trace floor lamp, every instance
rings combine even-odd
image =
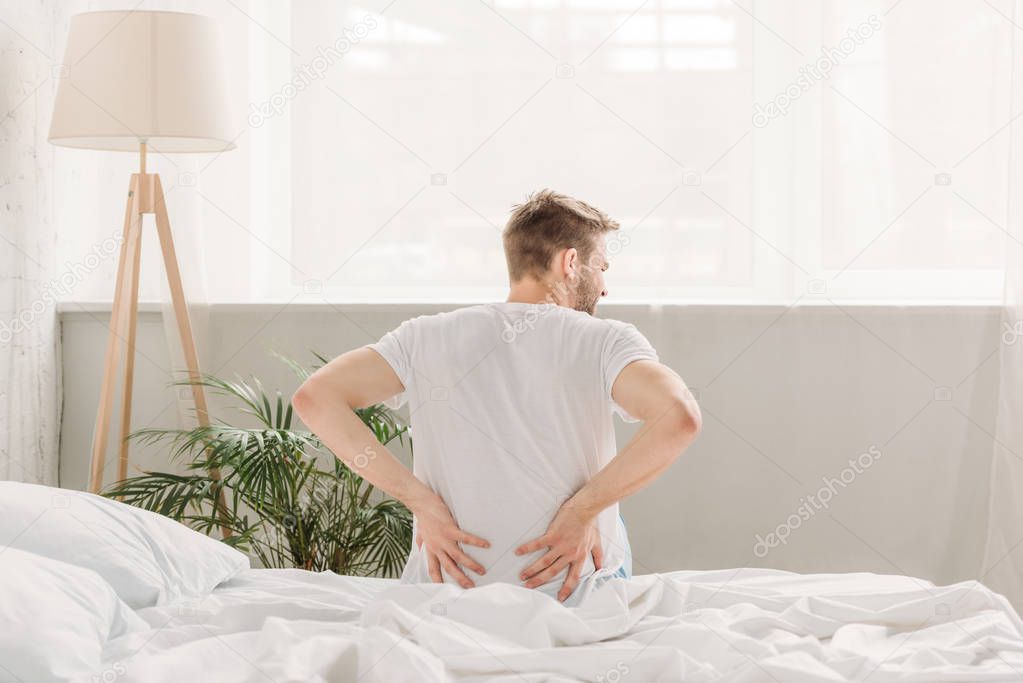
[[[139,172],[131,175],[99,399],[92,444],[89,487],[94,493],[102,489],[114,384],[120,379],[122,391],[118,481],[127,477],[133,370],[143,216],[153,214],[191,385],[199,425],[209,425],[205,392],[199,383],[200,371],[160,177],[146,170],[147,153],[223,152],[234,148],[225,72],[216,23],[208,17],[185,13],[153,11],[101,11],[73,15],[48,140],[55,145],[85,149],[139,152]],[[123,375],[117,378],[121,343],[125,344]],[[219,472],[210,470],[211,477],[219,482]],[[217,505],[224,505],[222,489]]]

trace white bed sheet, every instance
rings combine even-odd
[[[448,584],[400,584],[394,580],[344,577],[291,570],[248,570],[204,598],[138,610],[151,628],[112,639],[104,649],[105,672],[114,672],[118,681],[495,681],[703,681],[796,683],[853,680],[870,682],[1023,681],[1023,622],[1004,598],[973,581],[940,587],[916,578],[865,573],[809,575],[762,569],[736,569],[701,572],[681,571],[609,581],[595,590],[581,607],[565,607],[542,592],[496,583],[467,591]]]

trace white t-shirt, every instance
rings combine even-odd
[[[445,501],[460,528],[490,541],[490,549],[463,544],[463,549],[488,569],[483,577],[465,569],[477,586],[495,582],[521,583],[518,573],[544,554],[546,548],[520,556],[514,554],[515,547],[544,533],[559,507],[617,454],[612,415],[614,411],[627,421],[636,421],[611,399],[611,388],[620,371],[634,360],[659,358],[647,339],[631,323],[599,318],[565,307],[543,303],[495,302],[407,320],[370,346],[392,366],[406,390],[386,403],[394,409],[409,402],[414,474]],[[601,512],[597,518],[604,554],[604,568],[596,573],[589,557],[576,592],[595,579],[615,572],[624,560],[625,541],[617,502]],[[401,577],[402,582],[431,582],[425,556],[414,541]],[[554,596],[565,580],[564,570],[541,588]],[[442,570],[445,583],[457,582]]]

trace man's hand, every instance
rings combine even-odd
[[[595,523],[595,517],[570,504],[563,504],[543,535],[519,546],[514,552],[518,555],[549,547],[549,551],[520,573],[520,578],[524,580],[526,588],[533,588],[549,581],[568,565],[569,570],[565,581],[558,594],[558,601],[564,601],[573,592],[579,581],[582,568],[588,556],[592,555],[594,565],[598,570],[602,565],[603,556],[600,536]]]
[[[443,499],[411,473],[376,437],[355,412],[357,408],[368,407],[404,391],[405,387],[386,360],[374,350],[364,347],[343,354],[317,370],[298,388],[292,401],[296,413],[333,453],[367,481],[404,503],[416,515],[418,532],[416,540],[420,548],[425,541],[431,580],[442,583],[441,564],[466,589],[474,585],[457,565],[464,565],[482,576],[484,568],[460,549],[459,542],[487,548],[490,542],[460,530]],[[360,464],[358,456],[368,451],[377,455],[368,462]]]
[[[459,542],[485,548],[490,547],[490,543],[482,538],[468,533],[460,529],[446,504],[440,496],[432,492],[413,509],[417,522],[417,531],[416,542],[421,548],[424,542],[430,576],[433,582],[442,583],[441,566],[465,588],[474,587],[474,583],[462,570],[459,565],[469,568],[478,575],[486,574],[484,567],[461,549]]]

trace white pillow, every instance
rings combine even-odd
[[[95,571],[110,584],[124,602],[134,609],[162,604],[184,597],[198,597],[208,594],[213,588],[250,566],[247,556],[219,541],[199,533],[167,517],[93,494],[38,485],[5,481],[0,483],[0,546],[11,546]]]
[[[95,572],[13,548],[0,547],[0,622],[5,626],[0,629],[0,681],[36,681],[67,680],[75,676],[99,676],[103,647],[106,641],[132,631],[149,629],[148,625],[121,601],[111,587]]]

